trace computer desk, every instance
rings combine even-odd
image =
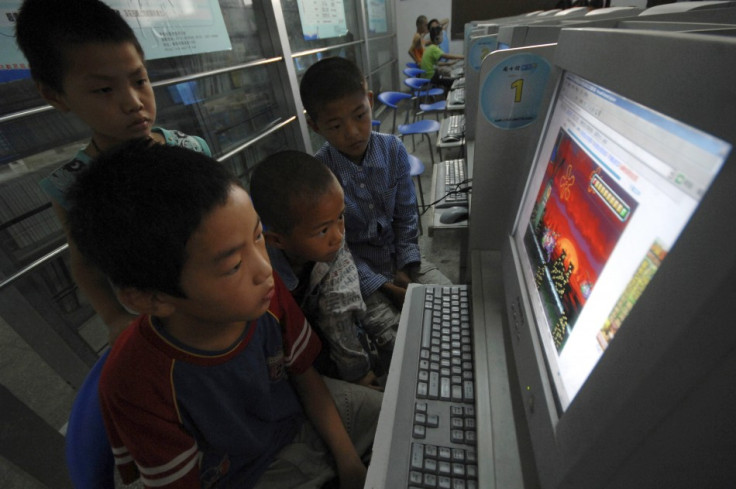
[[[436,233],[447,234],[449,239],[453,239],[455,235],[459,241],[459,250],[460,278],[464,277],[464,271],[467,270],[468,256],[468,224],[472,214],[472,192],[468,194],[468,219],[454,224],[445,224],[440,222],[440,215],[444,209],[437,209],[433,206],[427,211],[429,223],[427,227],[427,233],[429,237],[436,237]],[[444,194],[444,186],[438,190],[438,165],[443,164],[441,159],[441,162],[434,165],[432,175],[429,199],[427,202],[433,202],[442,195]],[[467,163],[466,178],[472,179],[473,170],[474,141],[463,141],[465,145],[463,153]]]

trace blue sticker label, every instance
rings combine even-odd
[[[538,118],[541,100],[545,91],[550,72],[550,64],[546,59],[538,55],[526,53],[512,56],[500,62],[488,75],[482,84],[480,94],[480,109],[488,122],[501,129],[515,129],[529,125]]]
[[[472,41],[473,43],[470,48],[468,55],[469,64],[475,71],[479,71],[483,60],[487,55],[496,50],[497,44],[497,40],[496,35]]]

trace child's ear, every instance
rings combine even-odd
[[[63,95],[54,89],[42,82],[37,82],[36,84],[38,92],[39,92],[42,98],[55,108],[63,112],[69,112],[69,108],[65,102]]]
[[[132,287],[127,287],[116,290],[116,293],[119,300],[124,306],[140,314],[148,314],[153,316],[164,317],[171,315],[175,309],[174,304],[168,300],[169,295],[154,291],[145,291]]]
[[[321,135],[321,133],[317,124],[315,120],[312,119],[308,113],[306,115],[306,120],[309,127],[316,133]]]
[[[373,90],[368,90],[366,93],[371,109],[373,109],[374,105],[374,95],[372,91]]]
[[[276,248],[283,249],[285,245],[285,237],[281,234],[277,232],[269,230],[265,230],[264,235],[267,244]]]

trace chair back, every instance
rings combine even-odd
[[[98,385],[102,369],[109,353],[109,348],[98,360],[87,375],[74,400],[68,424],[65,442],[65,451],[68,470],[73,484],[76,489],[114,489],[114,459],[105,428],[102,416],[98,393]]]

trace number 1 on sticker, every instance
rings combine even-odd
[[[514,100],[515,104],[521,102],[523,89],[524,81],[523,79],[518,79],[511,84],[511,88],[515,90]]]

